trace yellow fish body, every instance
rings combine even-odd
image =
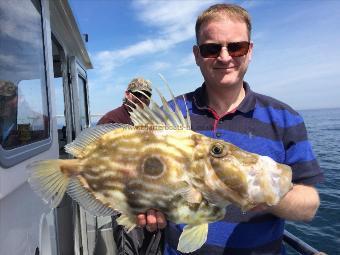
[[[190,120],[184,118],[176,105],[176,111],[172,112],[162,96],[163,110],[153,102],[154,109],[136,106],[131,115],[135,126],[120,124],[107,124],[85,130],[75,141],[66,146],[66,151],[77,159],[41,161],[30,166],[31,170],[30,182],[32,186],[46,201],[50,201],[52,207],[57,206],[66,192],[84,208],[94,215],[101,216],[114,215],[117,211],[122,214],[118,219],[119,223],[131,229],[136,225],[136,214],[143,213],[152,208],[159,210],[166,214],[168,220],[178,224],[183,223],[187,224],[179,240],[178,250],[182,252],[191,252],[201,247],[207,239],[208,223],[222,219],[227,205],[233,202],[245,211],[259,204],[275,205],[290,190],[292,174],[290,167],[277,163],[268,157],[247,152],[227,142],[206,137],[190,130]]]

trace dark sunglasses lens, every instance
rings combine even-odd
[[[133,92],[132,94],[140,99],[142,98],[149,99],[144,95],[148,95],[146,96],[151,97],[151,94],[149,92],[143,91],[144,94],[143,94],[139,92]]]
[[[215,58],[219,56],[222,46],[220,44],[216,44],[210,43],[212,44],[203,44],[199,46],[201,56],[204,58]]]
[[[249,42],[236,42],[234,43],[229,43],[227,47],[228,48],[228,52],[231,57],[238,57],[243,56],[247,54],[249,49]]]

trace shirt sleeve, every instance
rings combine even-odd
[[[293,183],[298,183],[302,184],[313,185],[323,180],[323,173],[320,167],[316,157],[313,151],[311,143],[308,139],[307,132],[305,125],[302,120],[299,124],[289,127],[286,131],[284,137],[284,142],[286,150],[285,164],[292,166],[293,176]]]

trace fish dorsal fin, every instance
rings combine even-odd
[[[92,215],[97,216],[108,216],[117,215],[118,213],[117,211],[112,208],[109,204],[102,201],[98,198],[97,198],[87,189],[81,184],[79,180],[75,178],[71,178],[68,188],[67,193],[76,201],[87,211],[91,213]]]
[[[88,145],[97,140],[105,134],[119,128],[124,128],[131,127],[130,125],[117,123],[111,123],[109,124],[105,124],[92,127],[86,129],[82,131],[78,137],[71,143],[66,145],[65,147],[65,151],[70,154],[78,158],[82,158],[84,155],[84,150]]]
[[[189,253],[194,251],[198,249],[206,242],[208,233],[208,225],[209,224],[205,223],[200,225],[194,226],[186,225],[184,228],[182,233],[179,239],[177,250],[184,253]]]
[[[131,110],[130,115],[131,119],[135,126],[156,125],[169,127],[170,128],[175,127],[179,129],[191,129],[191,123],[187,106],[184,97],[183,97],[186,108],[186,112],[187,118],[184,117],[169,86],[164,77],[160,75],[167,87],[170,93],[171,97],[171,101],[174,105],[174,110],[170,107],[168,102],[158,89],[156,87],[156,90],[162,102],[162,108],[158,104],[142,91],[137,91],[147,97],[150,101],[150,107],[137,98],[140,101],[141,105],[133,103],[132,101],[129,101],[134,107],[129,106]]]
[[[163,75],[159,74],[159,75],[164,82],[166,86],[170,93],[172,100],[172,101],[174,104],[176,114],[179,118],[181,122],[183,125],[188,127],[188,129],[191,129],[191,125],[190,116],[186,102],[186,100],[184,96],[183,95],[184,104],[186,108],[186,113],[187,119],[185,119],[175,99],[175,97],[168,83],[164,77]]]

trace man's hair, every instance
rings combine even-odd
[[[202,24],[212,21],[217,21],[222,19],[226,17],[239,21],[244,22],[247,26],[249,41],[251,37],[251,21],[249,13],[243,8],[237,5],[231,4],[217,4],[211,6],[207,9],[197,18],[196,23],[195,29],[196,33],[196,40],[198,45],[199,43],[199,35]]]

